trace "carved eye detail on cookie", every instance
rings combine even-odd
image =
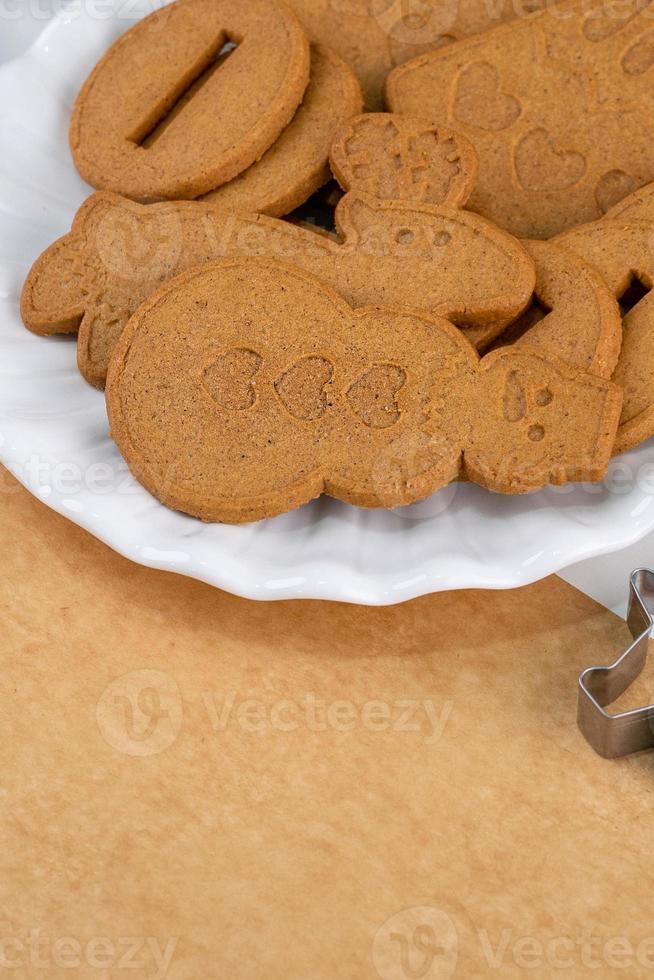
[[[202,386],[218,406],[227,411],[244,411],[253,407],[257,398],[256,390],[253,380],[263,365],[263,359],[258,353],[246,348],[234,348],[223,353],[202,371]]]
[[[396,424],[400,417],[400,409],[398,405],[397,397],[407,380],[406,370],[398,366],[389,364],[375,366],[352,384],[347,393],[347,399],[354,413],[370,428],[384,429]]]
[[[401,227],[395,234],[395,240],[397,244],[407,246],[412,244],[415,239],[415,232],[409,228],[405,227]]]
[[[309,355],[300,360],[282,374],[273,384],[280,400],[290,415],[299,420],[312,421],[324,416],[329,406],[328,394],[325,389],[332,382],[334,374],[333,364],[323,355]]]
[[[504,418],[509,422],[517,422],[521,420],[525,417],[527,409],[526,395],[523,387],[515,371],[511,371],[507,374],[505,386],[503,404],[503,410]]]
[[[503,414],[506,421],[510,423],[516,423],[530,418],[530,407],[544,408],[552,404],[554,396],[550,389],[546,387],[540,388],[534,392],[530,398],[516,371],[509,371],[506,377],[503,399]],[[540,442],[545,437],[545,429],[540,422],[535,422],[527,429],[527,437],[531,442]]]

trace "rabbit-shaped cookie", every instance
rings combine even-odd
[[[37,333],[79,332],[78,361],[81,372],[92,384],[102,388],[113,346],[132,313],[161,283],[196,265],[225,256],[263,256],[285,260],[313,274],[338,291],[351,305],[396,304],[446,317],[459,325],[482,325],[488,337],[494,337],[526,307],[534,287],[535,273],[531,258],[516,240],[480,217],[453,206],[462,203],[474,184],[475,156],[468,143],[432,127],[425,130],[419,151],[424,171],[430,175],[428,201],[384,199],[358,190],[355,173],[351,190],[340,202],[335,216],[342,240],[334,240],[281,220],[228,211],[206,201],[140,205],[106,192],[94,195],[79,209],[71,233],[58,241],[36,261],[23,290],[22,313],[25,324]],[[371,190],[368,174],[362,176],[363,191]]]
[[[478,173],[478,158],[470,143],[459,135],[414,118],[389,114],[377,113],[356,116],[344,125],[332,143],[331,164],[333,171],[343,190],[357,189],[377,198],[416,204],[445,204],[464,208],[475,186]],[[611,376],[617,362],[621,339],[620,315],[615,299],[598,273],[581,259],[548,242],[522,241],[523,246],[534,262],[536,273],[533,303],[506,333],[506,341],[529,345],[559,357],[573,366],[607,378]],[[458,317],[457,322],[478,351],[485,351],[496,341],[503,345],[505,337],[496,324],[477,318],[474,322]]]
[[[112,434],[128,464],[147,489],[168,506],[208,521],[242,523],[277,515],[325,493],[360,506],[389,507],[416,502],[461,476],[504,493],[522,493],[550,483],[601,479],[609,459],[621,405],[621,392],[612,384],[518,347],[494,352],[481,359],[462,333],[444,319],[390,307],[353,308],[332,290],[304,271],[268,259],[221,260],[183,274],[155,293],[132,318],[114,349],[107,384],[107,402]]]

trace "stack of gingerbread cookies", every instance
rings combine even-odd
[[[244,523],[278,515],[324,493],[364,507],[394,507],[416,502],[460,478],[508,495],[572,481],[601,481],[612,456],[654,435],[654,301],[649,297],[654,271],[654,3],[567,0],[494,27],[482,13],[464,29],[417,31],[422,40],[407,41],[411,24],[353,3],[337,28],[332,7],[277,0],[179,0],[146,18],[122,36],[100,61],[77,96],[71,124],[71,150],[80,175],[96,190],[76,215],[71,231],[36,260],[23,289],[22,314],[27,328],[40,334],[77,334],[78,368],[88,383],[105,390],[112,435],[135,476],[160,502],[204,520]],[[440,24],[448,11],[442,0],[423,4]]]

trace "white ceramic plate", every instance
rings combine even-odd
[[[73,214],[90,191],[76,174],[67,146],[68,121],[74,97],[88,72],[107,46],[153,4],[120,0],[109,10],[107,0],[87,1],[58,15],[27,55],[0,68],[0,458],[24,485],[50,506],[136,562],[196,577],[233,592],[257,599],[309,597],[388,605],[434,591],[461,588],[508,588],[528,583],[585,558],[624,548],[654,528],[654,442],[615,461],[604,486],[550,489],[522,498],[504,498],[467,485],[454,486],[419,505],[396,512],[369,512],[324,499],[291,514],[248,527],[208,526],[165,509],[132,480],[108,434],[104,397],[85,383],[76,371],[74,343],[69,339],[42,339],[29,334],[21,325],[17,307],[22,283],[31,263],[52,240],[69,230]]]

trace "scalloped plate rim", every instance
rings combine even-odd
[[[113,523],[88,511],[81,513],[70,511],[62,495],[52,491],[44,500],[25,480],[16,459],[6,450],[6,438],[0,448],[0,459],[29,492],[52,510],[81,527],[125,557],[141,565],[194,578],[246,598],[269,601],[296,599],[322,599],[378,606],[395,604],[435,592],[466,588],[504,589],[524,586],[583,560],[621,550],[639,541],[654,527],[654,508],[646,507],[648,519],[635,520],[630,526],[616,521],[614,513],[602,524],[568,520],[561,525],[562,533],[551,540],[551,533],[534,558],[516,555],[514,561],[498,560],[488,553],[481,555],[472,548],[450,557],[445,571],[438,569],[438,553],[414,567],[404,567],[392,582],[389,561],[381,568],[379,554],[363,570],[356,568],[337,553],[296,564],[284,563],[283,555],[278,555],[273,577],[263,574],[264,566],[235,554],[219,554],[211,568],[193,556],[192,541],[183,540],[188,561],[151,555],[152,547],[142,548],[129,539],[129,526],[121,523],[119,509]],[[61,29],[84,20],[83,5],[77,2],[59,11],[24,54],[0,66],[0,83],[15,76],[30,59],[43,60],[50,51],[47,43],[56,44],[64,37]],[[647,464],[654,461],[654,440],[630,455]],[[576,527],[575,543],[563,554],[566,531]],[[346,534],[352,523],[363,523],[364,517],[349,514],[343,527]],[[631,517],[643,500],[642,495],[634,498]],[[2,126],[10,116],[0,114],[0,145],[2,141]],[[11,431],[11,418],[4,416],[3,423],[7,432]],[[517,515],[521,525],[529,516],[522,512]],[[395,531],[383,540],[391,541],[398,536]],[[485,520],[484,515],[474,514],[473,520]],[[0,212],[0,229],[6,216]],[[0,415],[4,406],[0,392]],[[475,527],[461,524],[468,532]],[[0,186],[0,204],[5,196]],[[433,524],[435,517],[422,520]],[[229,569],[224,568],[224,559],[228,559]],[[85,385],[80,377],[74,382]],[[273,528],[275,521],[265,523]]]

